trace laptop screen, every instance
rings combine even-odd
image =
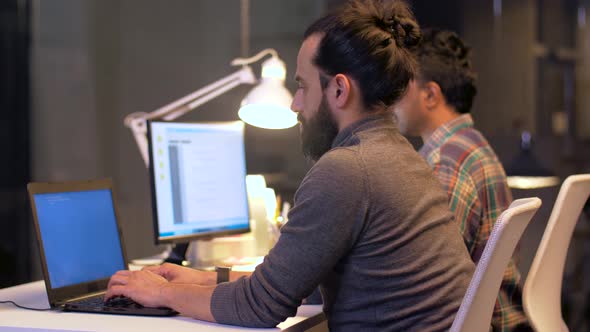
[[[115,271],[126,269],[125,265],[117,227],[112,195],[109,189],[67,192],[34,194],[35,206],[46,259],[46,263],[52,288],[58,288],[110,277]]]

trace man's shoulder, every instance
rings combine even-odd
[[[312,170],[319,171],[327,171],[332,173],[337,172],[347,172],[356,171],[360,165],[359,164],[359,156],[358,147],[353,146],[351,147],[341,147],[335,148],[327,152],[316,162],[312,168]]]
[[[445,164],[456,165],[456,167],[464,167],[474,165],[491,158],[491,159],[496,160],[497,158],[493,150],[481,132],[471,127],[459,131],[450,137],[440,146],[438,150],[440,162]]]
[[[470,178],[473,182],[479,186],[483,185],[490,178],[495,178],[494,183],[499,182],[505,182],[505,173],[502,165],[494,151],[486,139],[480,132],[473,128],[469,128],[466,130],[460,131],[451,137],[440,147],[439,152],[438,165],[454,172],[464,178]]]
[[[365,179],[365,173],[358,157],[358,152],[353,148],[343,147],[331,150],[322,156],[311,168],[302,181],[297,191],[296,196],[307,196],[312,193],[323,192],[341,193],[352,192],[364,187]]]

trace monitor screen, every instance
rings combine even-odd
[[[63,192],[34,194],[36,211],[51,287],[58,288],[108,278],[117,271],[126,269],[119,236],[111,191],[107,189],[73,192]]]
[[[188,123],[151,121],[148,126],[148,134],[153,205],[156,243],[177,242],[184,242],[201,237],[215,236],[249,231],[249,214],[246,187],[246,168],[244,142],[244,123],[240,121],[217,123]]]

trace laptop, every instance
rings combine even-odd
[[[117,218],[111,179],[56,183],[28,183],[28,189],[48,299],[52,308],[69,311],[115,314],[159,316],[170,316],[178,313],[168,308],[152,308],[144,307],[126,298],[117,298],[104,305],[103,300],[110,277],[117,271],[128,269],[122,234]]]

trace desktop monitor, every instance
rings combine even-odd
[[[240,121],[211,123],[196,123],[149,121],[148,126],[148,138],[155,242],[185,244],[192,240],[217,236],[249,232],[249,212],[246,185],[246,169],[244,139],[244,123]]]

